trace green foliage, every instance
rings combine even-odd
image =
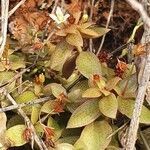
[[[102,113],[106,116],[110,118],[111,118],[115,119],[116,117],[118,106],[118,102],[115,95],[114,94],[110,94],[112,95],[109,95],[105,97],[102,98],[99,102],[99,108]]]
[[[93,147],[96,150],[103,150],[107,147],[111,140],[111,138],[108,138],[107,140],[107,136],[111,134],[112,130],[111,126],[105,121],[96,121],[98,122],[94,122],[86,126],[83,130],[80,137],[75,144],[75,148],[78,150],[82,149],[83,150],[93,150]]]
[[[31,91],[25,91],[25,92],[16,97],[16,102],[19,103],[24,103],[35,100],[36,98],[37,100],[37,96]],[[24,110],[27,114],[31,114],[32,112],[32,106],[28,106],[24,108]]]
[[[53,69],[57,71],[61,71],[63,66],[63,65],[67,59],[71,56],[71,51],[73,48],[72,46],[65,42],[61,42],[63,43],[58,43],[56,47],[54,52],[52,53],[50,61],[50,65],[51,69]]]
[[[67,128],[75,128],[84,126],[92,122],[99,117],[101,113],[100,112],[98,106],[98,100],[90,100],[85,102],[77,108],[73,113],[71,117],[68,122]]]
[[[87,78],[91,77],[93,75],[97,74],[101,74],[101,66],[98,59],[93,53],[89,52],[81,52],[77,58],[76,63],[77,68],[81,74]]]
[[[65,143],[60,143],[62,144],[58,144],[56,147],[56,150],[75,150],[75,149],[71,144]]]
[[[28,128],[24,125],[18,125],[14,126],[8,129],[8,131],[7,129],[5,134],[6,138],[6,140],[9,144],[10,142],[11,147],[17,146],[21,146],[25,144],[26,142],[27,144],[27,142],[23,135],[25,131],[26,128]]]
[[[92,7],[85,1],[86,5],[84,12],[78,0],[71,1],[70,4],[64,4],[63,9],[58,7],[63,5],[58,0],[58,5],[52,14],[48,14],[53,7],[53,3],[49,1],[48,7],[43,1],[38,2],[34,0],[24,2],[25,10],[29,8],[34,11],[27,13],[22,13],[20,17],[16,17],[18,13],[11,19],[9,28],[11,33],[8,37],[4,53],[0,61],[0,106],[5,108],[10,105],[11,110],[10,113],[0,113],[0,146],[7,148],[22,146],[26,144],[29,145],[30,140],[34,149],[36,149],[38,143],[33,143],[30,132],[26,138],[26,133],[29,129],[26,125],[26,118],[20,115],[17,110],[13,110],[12,98],[19,104],[25,104],[25,106],[21,108],[30,120],[38,137],[43,140],[47,147],[54,150],[103,150],[120,149],[118,137],[114,133],[113,128],[118,129],[126,120],[130,120],[132,116],[135,100],[137,88],[137,76],[135,73],[135,66],[131,64],[127,64],[118,59],[111,57],[112,55],[107,52],[100,57],[101,54],[96,55],[97,47],[94,43],[97,43],[95,39],[107,34],[110,30],[99,26],[93,21],[89,17],[86,9]],[[150,124],[150,109],[144,104],[142,109],[142,113],[140,117],[140,123],[146,124]],[[38,10],[37,5],[43,10]],[[120,122],[119,116],[123,118]],[[12,99],[6,94],[9,93]],[[118,61],[118,65],[113,63]],[[27,103],[31,105],[26,107]],[[48,98],[45,100],[40,98]],[[15,24],[17,21],[18,25]]]
[[[132,117],[133,109],[134,109],[134,105],[135,101],[131,99],[124,99],[120,97],[118,97],[119,107],[119,111],[123,114],[130,118]],[[140,123],[149,124],[150,124],[150,110],[144,106],[143,105],[142,110],[140,117]]]
[[[0,83],[3,84],[7,83],[8,81],[14,77],[15,73],[10,71],[5,71],[7,72],[0,72]],[[6,89],[9,91],[11,91],[15,86],[16,81],[13,81],[13,82],[6,86]]]

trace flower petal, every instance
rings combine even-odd
[[[63,20],[64,15],[60,7],[57,7],[56,11],[56,15],[59,20]]]
[[[58,20],[57,16],[53,14],[48,15],[55,21],[57,22]]]
[[[70,16],[70,14],[65,14],[64,19],[62,20],[66,21]]]

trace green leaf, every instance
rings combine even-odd
[[[119,111],[123,114],[130,118],[132,117],[134,107],[135,101],[131,99],[124,99],[120,97],[116,98],[118,99],[119,107]],[[144,106],[142,106],[142,111],[140,117],[140,123],[149,124],[150,124],[150,110]]]
[[[75,144],[76,141],[78,140],[79,136],[74,136],[76,135],[72,136],[73,135],[69,136],[65,136],[61,138],[59,138],[58,143],[62,143]]]
[[[62,133],[62,128],[60,128],[59,124],[51,117],[48,118],[47,126],[53,128],[54,130],[55,135],[54,135],[53,139],[54,141],[58,140]]]
[[[109,144],[111,140],[111,138],[106,138],[112,133],[112,129],[110,125],[105,121],[96,121],[98,122],[94,122],[86,126],[83,130],[80,137],[77,142],[76,142],[74,146],[75,146],[76,150],[93,150],[94,147],[94,150],[104,150]]]
[[[4,84],[10,80],[15,76],[15,73],[10,71],[6,71],[8,72],[0,72],[0,85]],[[15,86],[16,81],[13,81],[13,82],[6,86],[5,86],[8,92],[12,90],[13,90],[13,89]]]
[[[44,95],[49,96],[51,96],[52,95],[51,84],[46,84],[48,85],[44,86],[43,91]]]
[[[106,150],[120,150],[122,148],[113,146],[108,146]]]
[[[37,104],[33,106],[32,107],[31,120],[31,121],[34,125],[38,120],[39,118],[40,108],[41,110],[41,105]]]
[[[98,106],[98,100],[90,100],[85,102],[76,109],[71,116],[68,122],[67,128],[75,128],[84,126],[92,122],[100,116],[100,112]]]
[[[85,90],[89,88],[87,80],[82,80],[84,81],[81,81],[75,85],[74,86],[71,90],[69,94],[68,93],[68,98],[70,102],[78,102],[82,101],[82,94]]]
[[[41,113],[42,112],[50,114],[57,114],[53,112],[54,108],[55,102],[54,100],[51,100],[45,103],[44,104],[41,109]]]
[[[7,117],[5,113],[3,112],[1,113],[0,114],[0,145],[3,145],[5,144],[5,135],[6,127]],[[1,146],[0,147],[1,150]]]
[[[85,22],[87,23],[80,24],[78,28],[80,30],[81,29],[85,29],[91,26],[93,23],[89,22]]]
[[[137,86],[137,81],[136,74],[133,75],[124,79],[118,82],[120,83],[116,84],[118,85],[114,87],[114,89],[117,93],[118,95],[124,98],[135,98],[136,94]]]
[[[6,69],[3,63],[1,61],[0,63],[0,71],[4,71]]]
[[[115,75],[114,69],[110,68],[105,64],[107,63],[101,63],[101,68],[102,76],[104,77],[105,76],[108,80],[112,79]]]
[[[77,58],[76,63],[77,68],[80,72],[81,74],[87,78],[88,78],[93,75],[97,74],[101,74],[101,67],[100,63],[98,59],[95,55],[96,54],[94,54],[90,52],[81,52]]]
[[[91,88],[87,89],[84,93],[83,91],[82,96],[84,98],[97,98],[101,96],[102,94],[99,89],[100,88]]]
[[[66,143],[62,143],[57,145],[56,146],[55,150],[75,150],[74,146],[70,144]]]
[[[23,134],[24,134],[26,128],[28,128],[24,125],[17,125],[15,126],[14,126],[8,129],[5,134],[6,140],[8,140],[8,143],[9,141],[11,145],[10,146],[12,147],[17,146],[21,146],[25,144],[26,143],[28,142],[23,138]]]
[[[99,102],[99,108],[102,113],[106,116],[110,118],[111,118],[115,119],[116,117],[118,107],[118,103],[115,95],[113,94],[110,95],[106,97],[103,97]]]
[[[107,83],[105,87],[108,91],[109,91],[113,90],[121,79],[120,77],[113,77],[115,78],[111,78]]]
[[[60,95],[60,94],[64,93],[62,94],[66,95],[66,89],[60,84],[55,83],[51,83],[50,85],[52,93],[57,99]]]
[[[33,101],[38,98],[32,91],[25,91],[25,92],[21,94],[17,97],[16,98],[16,102],[20,104],[21,103],[25,103],[31,101]],[[32,106],[27,106],[24,108],[23,109],[27,114],[31,114],[32,110]]]
[[[21,68],[25,68],[25,62],[23,57],[15,55],[14,56],[13,54],[9,56],[10,66],[11,66],[11,70],[16,70]]]
[[[102,36],[108,32],[110,31],[110,29],[102,28],[104,27],[90,26],[92,27],[85,28],[81,28],[79,29],[81,33],[82,33],[88,37],[91,38],[97,38]]]
[[[68,94],[68,99],[69,101],[75,103],[73,102],[77,102],[81,100],[82,100],[82,93],[81,89],[77,89],[72,91]]]
[[[76,34],[71,33],[73,34],[68,34],[66,38],[66,41],[71,45],[78,47],[82,47],[83,45],[83,39],[80,33],[81,32],[77,32]]]
[[[57,45],[55,50],[52,55],[50,60],[51,62],[50,66],[51,68],[52,69],[58,71],[60,71],[61,73],[64,64],[67,59],[71,56],[71,52],[73,49],[73,47],[67,43],[65,42],[60,42],[62,43],[58,43],[58,45]]]

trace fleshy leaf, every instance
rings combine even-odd
[[[131,99],[124,99],[120,97],[118,97],[119,109],[120,112],[130,118],[132,117],[134,107],[135,101]],[[140,117],[140,123],[149,124],[150,124],[150,110],[144,106],[143,105],[142,110]]]
[[[65,96],[66,94],[66,89],[60,84],[55,83],[51,83],[50,85],[52,92],[52,93],[57,99],[60,95],[61,94],[63,93]]]
[[[38,98],[32,91],[25,91],[25,92],[21,94],[16,98],[16,102],[19,103],[25,103],[31,101],[33,101]],[[31,114],[32,110],[32,106],[27,106],[24,108],[23,109],[27,114]]]
[[[86,22],[86,23],[79,25],[78,29],[79,27],[79,31],[81,29],[85,29],[89,27],[94,23],[90,22]]]
[[[5,70],[5,66],[1,61],[0,63],[0,71],[4,71]]]
[[[62,143],[57,145],[56,146],[55,150],[75,150],[74,146],[70,144],[66,143]]]
[[[14,56],[13,54],[9,56],[10,66],[11,66],[11,70],[16,70],[20,68],[25,68],[25,62],[23,57],[15,55]]]
[[[38,120],[41,107],[41,105],[37,104],[33,106],[32,107],[31,120],[31,121],[34,125]]]
[[[121,79],[120,77],[113,77],[115,78],[111,78],[107,83],[105,87],[105,88],[109,91],[113,90],[118,83]]]
[[[58,140],[59,137],[61,136],[62,130],[57,122],[51,117],[48,118],[47,126],[53,128],[54,129],[54,133],[55,133],[53,138],[55,141]]]
[[[83,91],[82,97],[85,98],[97,98],[101,96],[102,94],[98,88],[91,88],[87,89],[84,93]]]
[[[101,67],[100,63],[98,59],[95,55],[96,54],[94,54],[90,52],[81,52],[77,58],[76,63],[77,68],[80,72],[81,74],[87,78],[88,78],[93,75],[97,74],[101,74]]]
[[[110,95],[106,97],[103,97],[99,102],[99,107],[101,112],[106,116],[110,118],[111,118],[115,119],[116,117],[118,107],[118,103],[115,95],[113,94]]]
[[[14,77],[15,75],[15,73],[10,71],[6,71],[8,72],[0,72],[0,85],[3,84],[4,84]],[[15,86],[16,81],[14,81],[8,85],[5,86],[8,91],[11,91]]]
[[[10,141],[11,147],[16,146],[21,146],[25,144],[26,143],[28,142],[24,139],[23,135],[24,133],[24,132],[27,127],[24,125],[18,125],[14,126],[8,129],[5,134],[6,138],[6,141],[7,139],[9,143]]]
[[[88,89],[88,84],[86,80],[82,80],[84,81],[81,81],[73,87],[68,95],[68,97],[69,101],[74,102],[80,102],[82,99],[82,93],[86,90]]]
[[[118,82],[117,86],[114,87],[114,89],[117,93],[119,96],[126,98],[135,98],[135,96],[137,88],[137,81],[136,74],[133,75]]]
[[[101,113],[100,112],[98,106],[98,100],[90,100],[85,102],[76,109],[71,116],[68,122],[67,128],[75,128],[84,126],[91,123],[92,122],[99,117]]]
[[[60,42],[62,43],[58,43],[58,46],[57,44],[56,48],[51,57],[51,66],[50,64],[51,69],[58,71],[62,71],[62,69],[63,65],[69,56],[71,56],[71,52],[73,48],[72,46],[65,42]]]
[[[111,138],[106,138],[112,133],[112,129],[110,125],[105,121],[96,121],[98,122],[94,122],[86,126],[83,130],[80,137],[77,142],[76,142],[74,146],[75,146],[75,148],[79,150],[79,149],[86,150],[93,150],[94,147],[94,150],[103,150],[107,147],[111,140]]]
[[[102,28],[104,27],[90,26],[92,27],[84,28],[80,28],[80,32],[87,36],[87,37],[92,38],[97,38],[102,36],[108,32],[110,31],[110,29]]]
[[[83,39],[80,33],[78,32],[75,34],[71,33],[73,34],[68,34],[66,38],[66,41],[71,45],[78,47],[82,47],[83,45]]]
[[[3,112],[1,113],[0,114],[0,145],[3,145],[5,144],[5,135],[6,127],[7,117],[5,113]],[[1,150],[1,146],[0,147]]]
[[[41,113],[42,112],[50,114],[56,114],[53,112],[54,110],[55,101],[53,100],[51,100],[45,103],[44,104],[41,109]]]

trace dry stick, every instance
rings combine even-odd
[[[1,17],[2,15],[1,24],[1,29],[2,27],[1,32],[1,36],[0,45],[1,43],[0,50],[0,58],[1,58],[6,44],[7,34],[7,30],[8,20],[8,16],[9,4],[9,0],[1,0]]]
[[[139,128],[139,116],[140,118],[142,108],[145,95],[146,90],[150,77],[150,53],[148,49],[149,48],[150,50],[150,47],[145,47],[145,49],[147,53],[145,65],[141,66],[140,70],[144,69],[143,70],[143,73],[140,79],[137,94],[134,109],[130,125],[128,134],[127,141],[125,149],[128,150],[133,150],[134,148],[137,136],[138,126]],[[148,27],[150,27],[150,19],[147,14],[145,10],[144,9],[143,5],[135,0],[126,0],[134,9],[138,11],[142,18],[145,25],[148,25],[146,26],[145,27],[145,33],[147,33],[148,36],[150,36],[150,32]],[[146,35],[144,34],[142,38],[147,40],[147,39]],[[149,39],[148,43],[150,41],[150,37]],[[142,41],[141,41],[142,43],[144,42]]]
[[[24,73],[29,70],[30,67],[26,68],[28,69],[23,69],[22,71],[18,73],[12,78],[6,82],[1,85],[0,84],[0,88],[1,88],[9,84],[10,84],[17,79]]]
[[[112,18],[114,8],[115,0],[111,0],[111,6],[109,14],[106,25],[105,29],[106,28],[107,30],[110,22],[111,16]],[[105,40],[106,34],[104,34],[102,38],[101,43],[98,50],[96,54],[98,56],[101,50]]]
[[[136,98],[134,109],[130,125],[129,129],[128,138],[127,136],[126,150],[133,150],[134,148],[135,143],[136,141],[138,128],[139,126],[139,116],[140,118],[142,108],[145,95],[146,90],[150,77],[150,57],[149,53],[146,59],[146,63],[144,67],[144,71],[142,77],[141,75],[141,80],[139,84]]]
[[[20,107],[18,110],[18,111],[20,114],[24,119],[27,124],[28,127],[31,128],[33,136],[34,139],[38,146],[39,146],[40,150],[48,150],[48,149],[44,143],[38,136],[36,133],[35,129],[33,125],[28,117],[25,113]],[[8,93],[6,93],[6,96],[10,101],[13,105],[17,105],[16,101],[14,100],[12,96]]]
[[[92,22],[93,10],[94,5],[95,1],[96,0],[92,0],[91,8],[90,13],[90,19],[89,17],[90,21],[91,22]],[[93,40],[91,38],[89,41],[89,46],[90,52],[93,52]]]
[[[38,55],[36,59],[35,59],[33,64],[27,68],[22,70],[22,71],[18,73],[12,78],[1,85],[0,84],[0,89],[5,86],[9,84],[10,84],[21,76],[23,75],[21,74],[23,74],[29,70],[29,69],[35,65],[38,58]]]
[[[21,0],[13,9],[8,12],[8,19],[13,13],[14,15],[14,13],[21,5],[25,3],[26,0]],[[1,21],[1,16],[0,19]]]
[[[117,133],[126,126],[129,122],[130,121],[127,122],[117,129],[110,134],[107,138],[108,139],[115,135]]]
[[[56,98],[52,95],[48,96],[50,97],[46,97],[33,100],[35,101],[32,100],[28,102],[14,105],[9,106],[1,108],[0,107],[0,112],[4,112],[16,109],[21,108],[27,106],[33,105],[48,101],[49,100],[54,99]],[[77,80],[68,87],[67,89],[68,93],[72,87],[79,82],[82,78],[82,76],[80,76]],[[2,88],[1,90],[2,92],[4,88]]]
[[[36,99],[33,101],[31,101],[24,103],[13,105],[1,108],[0,109],[0,113],[3,112],[4,112],[16,109],[24,107],[31,105],[39,104],[40,103],[45,102],[51,99],[51,97],[45,97],[43,98]]]
[[[20,6],[24,4],[26,0],[21,0],[13,9],[9,11],[8,17],[10,17]]]
[[[150,27],[150,19],[145,9],[144,10],[144,6],[136,0],[126,0],[132,7],[134,9],[139,12],[140,15],[144,23],[149,27]]]

